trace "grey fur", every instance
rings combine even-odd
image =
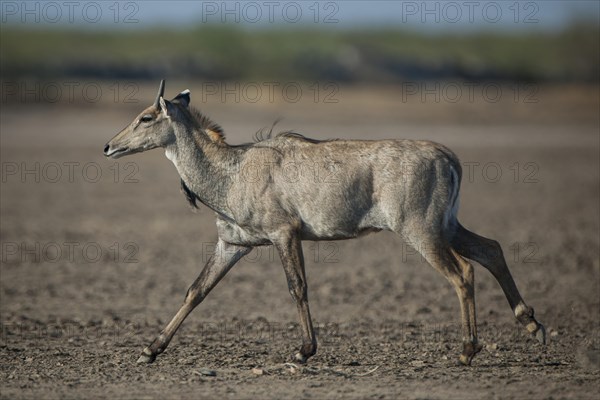
[[[420,251],[430,264],[444,275],[455,287],[461,304],[464,347],[460,359],[466,365],[481,348],[477,341],[475,313],[473,268],[464,257],[476,260],[493,273],[504,291],[516,317],[539,339],[545,341],[543,326],[534,319],[533,309],[525,305],[514,283],[497,242],[479,236],[462,227],[456,217],[461,177],[460,162],[454,153],[442,145],[428,141],[398,140],[314,140],[289,131],[251,144],[231,146],[225,142],[222,129],[205,116],[189,107],[189,91],[184,91],[170,102],[160,98],[106,145],[105,155],[117,157],[162,146],[178,171],[186,198],[195,208],[197,199],[216,213],[219,240],[217,252],[188,291],[185,302],[174,318],[140,357],[140,362],[150,362],[165,349],[183,320],[240,258],[255,246],[274,245],[280,254],[291,294],[297,304],[302,330],[303,343],[295,358],[302,363],[315,353],[317,344],[311,322],[301,244],[301,240],[333,240],[354,238],[366,233],[384,230],[395,232]],[[142,120],[147,115],[153,115],[152,121]]]

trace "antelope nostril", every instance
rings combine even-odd
[[[106,144],[104,148],[104,154],[107,154],[109,150],[110,147],[109,144]]]

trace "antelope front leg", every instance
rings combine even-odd
[[[294,355],[295,360],[301,363],[305,363],[308,359],[316,353],[317,347],[317,343],[312,323],[307,296],[307,286],[301,242],[297,236],[293,235],[290,237],[286,238],[280,243],[275,243],[279,253],[287,279],[289,291],[297,306],[302,332],[302,337],[303,341],[299,351]]]
[[[216,247],[215,254],[210,258],[200,274],[188,290],[183,304],[174,317],[149,346],[145,348],[137,361],[139,363],[152,363],[158,354],[164,352],[177,330],[188,315],[206,296],[236,263],[238,261],[251,250],[251,247],[246,247],[229,244],[219,239]]]

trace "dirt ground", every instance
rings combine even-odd
[[[351,241],[304,243],[310,302],[321,347],[305,367],[287,363],[300,342],[295,311],[278,259],[269,247],[253,252],[240,262],[186,321],[165,353],[152,365],[136,365],[138,355],[177,310],[189,286],[210,254],[216,237],[213,214],[206,208],[192,214],[180,192],[176,171],[159,150],[114,161],[102,157],[102,146],[150,102],[156,88],[143,86],[138,104],[64,102],[47,106],[19,102],[2,105],[1,130],[2,183],[1,190],[1,293],[0,384],[2,398],[308,398],[571,399],[596,398],[600,381],[599,142],[598,88],[555,87],[539,90],[535,104],[506,98],[499,102],[460,102],[404,101],[393,89],[340,88],[337,104],[304,99],[298,102],[201,101],[192,86],[192,101],[224,127],[232,144],[251,140],[253,132],[282,116],[281,129],[293,128],[315,138],[419,138],[436,140],[452,148],[462,160],[464,171],[459,218],[470,229],[500,241],[520,291],[547,329],[549,343],[542,347],[516,323],[498,284],[486,270],[476,266],[476,295],[480,340],[485,346],[469,368],[456,365],[461,347],[458,300],[451,286],[400,239],[385,232]],[[186,87],[168,82],[168,94]]]

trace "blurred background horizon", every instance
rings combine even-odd
[[[3,79],[46,80],[72,78],[121,79],[151,81],[171,76],[183,79],[222,81],[278,80],[311,81],[332,81],[348,84],[372,83],[381,84],[410,81],[447,80],[510,82],[598,82],[600,73],[599,26],[600,1],[447,2],[380,1],[316,2],[189,2],[66,2],[2,2],[2,60],[0,64]]]

